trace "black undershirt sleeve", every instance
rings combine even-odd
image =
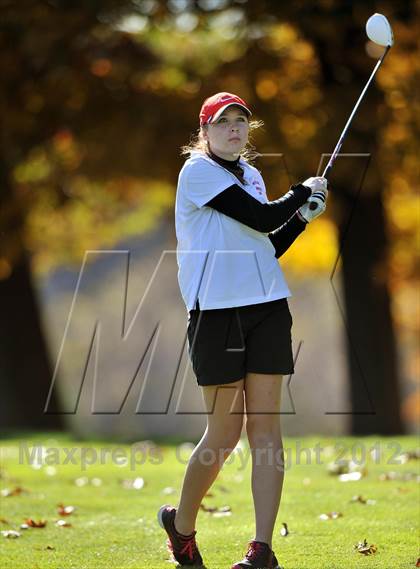
[[[301,233],[305,230],[307,223],[295,212],[306,202],[312,191],[301,184],[294,186],[280,199],[264,204],[254,198],[238,185],[234,184],[209,201],[206,205],[258,231],[269,232],[268,236],[275,249],[275,256],[278,258],[283,255]]]
[[[275,257],[279,258],[284,254],[300,234],[305,230],[307,223],[296,213],[284,224],[273,232],[269,233],[268,236],[275,249]]]
[[[206,203],[205,205],[210,207],[248,226],[257,231],[265,233],[273,231],[286,223],[307,200],[311,194],[311,189],[301,184],[293,185],[287,193],[279,199],[266,203],[262,203],[253,197],[237,184],[233,184]]]

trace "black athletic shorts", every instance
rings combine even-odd
[[[247,372],[266,374],[279,374],[286,375],[294,373],[294,367],[291,336],[292,318],[286,298],[272,301],[239,307],[204,310],[200,310],[198,301],[195,309],[189,311],[188,324],[188,350],[197,382],[201,386],[227,384],[243,379]]]

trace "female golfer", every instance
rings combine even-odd
[[[280,199],[269,202],[261,174],[246,158],[249,131],[256,124],[249,121],[251,112],[246,102],[234,94],[221,92],[205,100],[200,111],[200,128],[198,138],[183,151],[189,155],[179,175],[175,211],[179,286],[188,311],[188,344],[193,370],[202,393],[207,415],[207,428],[191,456],[186,471],[178,507],[162,506],[158,513],[158,521],[168,534],[167,546],[180,566],[203,566],[203,561],[195,540],[195,523],[201,501],[216,478],[223,463],[238,443],[246,414],[246,431],[252,455],[252,490],[255,514],[255,537],[249,542],[245,558],[233,564],[232,569],[250,568],[281,569],[272,548],[272,535],[279,506],[284,476],[280,415],[282,377],[294,372],[291,338],[292,319],[286,298],[291,295],[277,259],[286,251],[308,223],[324,211],[328,191],[326,178],[316,177],[294,186]],[[316,209],[310,209],[309,201],[316,202]]]

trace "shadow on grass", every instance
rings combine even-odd
[[[195,567],[197,569],[210,569],[210,568],[204,565],[199,565],[201,566],[192,566]],[[182,569],[186,566],[184,565],[181,566],[181,565],[178,564],[174,566],[175,568],[176,569]]]

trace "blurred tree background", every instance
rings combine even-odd
[[[1,74],[0,219],[0,372],[4,408],[16,400],[21,413],[15,425],[33,427],[61,427],[61,415],[41,415],[52,373],[33,285],[33,275],[48,272],[61,265],[79,267],[86,250],[112,248],[124,237],[145,234],[161,222],[172,224],[177,174],[183,162],[178,150],[197,127],[200,102],[214,92],[225,90],[243,95],[265,126],[253,136],[259,153],[282,153],[284,160],[261,158],[256,165],[262,167],[271,199],[285,193],[288,183],[314,175],[332,149],[364,84],[382,51],[366,40],[365,20],[375,11],[384,13],[392,23],[396,42],[362,104],[342,151],[363,156],[340,157],[333,172],[330,209],[281,261],[296,274],[331,273],[337,258],[342,266],[345,317],[348,334],[348,361],[353,403],[352,432],[397,433],[419,416],[420,402],[414,385],[400,402],[399,382],[402,374],[417,378],[420,365],[416,349],[419,322],[415,264],[418,245],[419,199],[416,190],[419,176],[417,150],[420,111],[418,96],[419,60],[416,51],[419,19],[415,1],[395,2],[332,0],[297,0],[292,2],[232,0],[71,0],[1,0],[0,70]],[[378,416],[356,413],[365,406],[366,391],[360,392],[361,369]],[[403,347],[403,362],[397,360],[396,333]]]

